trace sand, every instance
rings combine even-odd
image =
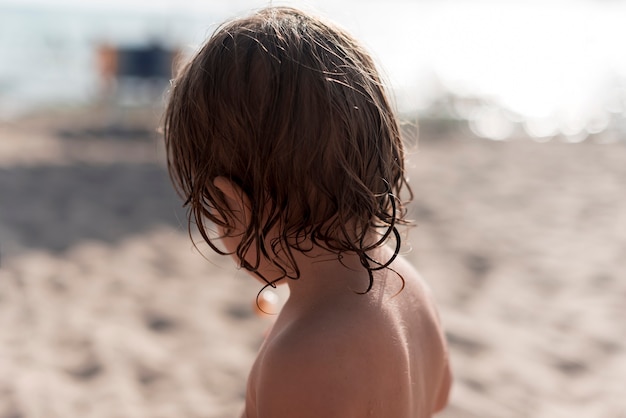
[[[0,125],[0,418],[63,417],[235,417],[242,409],[246,375],[271,318],[257,317],[252,308],[259,285],[225,259],[210,254],[205,244],[195,250],[187,234],[184,213],[166,175],[162,146],[152,128],[158,121],[158,110],[127,110],[116,115],[101,109],[58,111]],[[455,381],[449,408],[439,415],[446,418],[571,417],[626,418],[626,141],[607,144],[596,143],[567,144],[556,140],[542,145],[521,137],[504,143],[480,140],[465,132],[424,129],[418,148],[411,153],[410,174],[416,197],[410,213],[419,225],[410,232],[411,250],[404,255],[418,266],[435,293],[449,341]]]

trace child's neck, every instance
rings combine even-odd
[[[362,293],[369,288],[369,274],[360,261],[358,255],[351,253],[343,254],[340,261],[337,255],[320,248],[316,249],[305,254],[301,253],[294,254],[300,270],[300,278],[296,280],[286,278],[286,283],[289,288],[290,296],[286,306],[290,309],[294,308],[299,310],[339,299],[359,297],[363,300]],[[389,256],[387,248],[383,247],[375,250],[369,255],[377,259],[386,260]]]

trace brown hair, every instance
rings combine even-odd
[[[285,277],[298,278],[300,274],[292,251],[306,252],[312,244],[326,248],[341,257],[344,252],[356,252],[369,275],[371,289],[374,271],[389,266],[393,258],[384,263],[371,258],[367,252],[382,245],[394,234],[396,242],[395,258],[400,248],[399,224],[405,224],[405,208],[399,197],[403,189],[413,198],[404,175],[404,151],[397,120],[373,61],[360,44],[342,29],[293,8],[269,7],[250,16],[223,24],[183,68],[173,83],[165,116],[164,131],[170,175],[189,209],[190,228],[194,220],[203,239],[218,253],[224,254],[209,237],[207,220],[221,226],[228,232],[236,223],[224,196],[212,183],[217,176],[224,176],[240,187],[251,204],[251,217],[235,253],[243,267],[258,274],[259,257],[264,256],[283,271],[283,276],[270,280],[261,276],[270,285]],[[251,248],[256,249],[257,261],[247,262],[246,255]],[[268,232],[279,230],[268,243]],[[368,241],[374,231],[375,242]]]

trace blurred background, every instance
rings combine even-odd
[[[504,1],[395,1],[335,2],[321,0],[291,3],[329,16],[350,30],[369,47],[386,71],[401,111],[429,117],[467,120],[475,135],[495,139],[505,139],[522,132],[540,140],[560,135],[570,142],[579,142],[591,135],[625,129],[623,115],[626,98],[626,57],[620,51],[626,32],[622,21],[626,13],[626,4],[621,1],[557,1],[538,2]],[[193,51],[223,19],[265,5],[251,0],[239,0],[225,3],[193,0],[80,1],[76,0],[1,0],[0,43],[3,59],[0,69],[0,113],[4,121],[49,104],[72,106],[90,103],[115,89],[120,104],[155,103],[154,97],[146,97],[146,86],[130,88],[126,79],[168,78],[163,71],[170,69],[169,62],[158,53],[178,52],[184,57]],[[151,57],[136,55],[142,52],[153,53]],[[132,62],[133,56],[144,65]],[[615,137],[606,134],[605,142]],[[116,49],[121,55],[114,59]]]
[[[383,69],[406,129],[411,182],[416,196],[410,211],[418,226],[411,230],[405,256],[420,269],[436,295],[446,327],[456,379],[450,405],[441,417],[626,417],[626,104],[626,2],[620,0],[520,1],[471,0],[313,1],[274,2],[320,13],[343,25],[365,43]],[[0,418],[61,417],[233,417],[242,411],[246,375],[271,318],[255,316],[253,305],[259,286],[228,262],[211,255],[206,246],[193,247],[186,230],[186,215],[168,180],[158,128],[174,63],[188,57],[223,20],[270,4],[258,1],[164,0],[0,0]]]

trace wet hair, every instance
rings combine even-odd
[[[164,132],[170,176],[189,211],[189,227],[195,223],[202,237],[214,251],[225,255],[210,236],[211,223],[221,226],[227,235],[238,223],[224,195],[214,184],[215,177],[223,176],[238,186],[250,202],[251,215],[234,253],[242,267],[258,275],[271,285],[284,278],[299,279],[300,273],[293,255],[295,251],[306,253],[315,245],[331,251],[341,260],[343,254],[356,253],[370,277],[368,292],[372,287],[374,271],[389,266],[400,249],[401,239],[397,226],[407,224],[405,204],[400,198],[401,193],[413,198],[404,174],[404,151],[398,121],[372,58],[354,38],[341,28],[298,10],[287,7],[271,7],[221,25],[195,55],[181,69],[172,86],[164,121]],[[368,254],[391,238],[396,241],[392,260],[376,260]],[[270,260],[282,273],[282,277],[266,278],[258,273],[260,256]],[[248,260],[247,254],[256,254],[255,260]]]

